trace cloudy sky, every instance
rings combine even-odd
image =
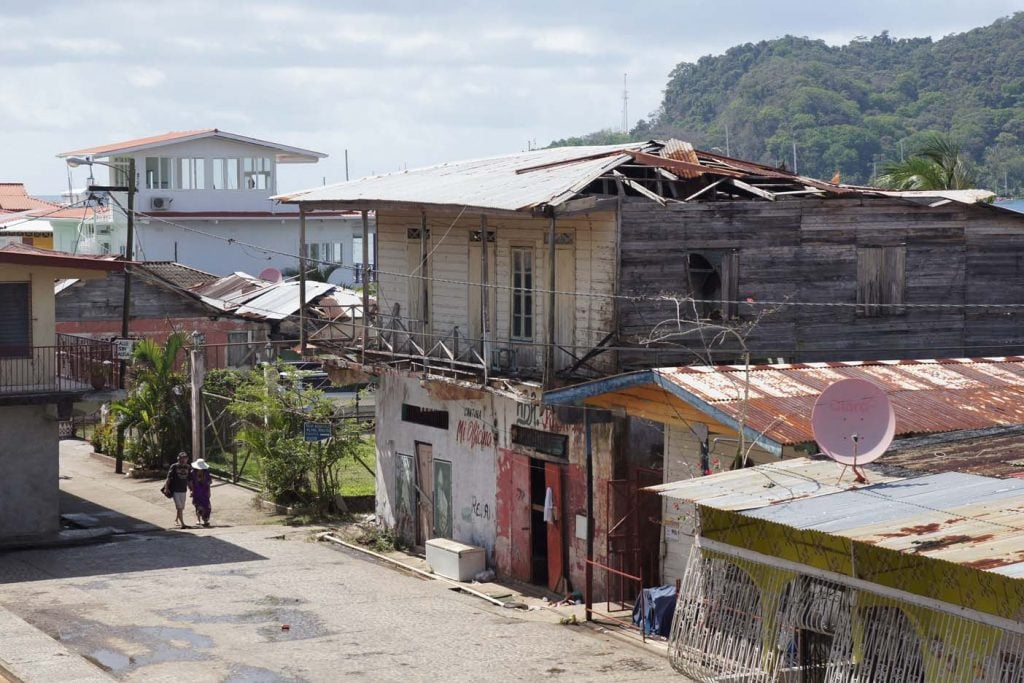
[[[894,37],[941,36],[984,25],[1024,8],[1023,0],[846,0],[829,2],[656,0],[564,2],[557,0],[518,2],[379,0],[375,2],[174,0],[163,3],[92,0],[0,0],[0,181],[24,181],[32,194],[55,194],[68,186],[64,164],[53,156],[62,151],[175,130],[213,127],[330,154],[321,163],[282,168],[280,191],[344,180],[344,150],[349,149],[351,177],[450,160],[519,151],[528,145],[621,125],[623,73],[629,73],[629,117],[633,122],[657,108],[669,72],[676,63],[722,52],[734,44],[791,35],[821,38],[834,45],[889,30]]]

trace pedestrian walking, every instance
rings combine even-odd
[[[189,464],[189,456],[184,452],[180,452],[177,457],[177,462],[169,468],[165,486],[172,494],[176,510],[175,523],[181,528],[188,528],[183,519],[183,511],[185,507],[188,492],[191,487],[193,471]]]
[[[209,469],[209,465],[201,458],[192,463],[192,481],[191,493],[196,515],[197,524],[202,524],[205,528],[210,526],[210,516],[212,511],[211,500],[211,482],[212,478]]]

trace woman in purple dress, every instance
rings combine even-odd
[[[209,465],[201,458],[192,463],[191,492],[196,514],[197,524],[201,523],[205,528],[210,526],[210,515],[212,511],[211,502],[211,475],[209,471]]]

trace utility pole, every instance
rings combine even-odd
[[[131,268],[129,264],[133,260],[134,250],[134,200],[136,192],[136,166],[134,157],[129,157],[127,185],[127,205],[126,214],[127,228],[125,254],[124,284],[123,291],[122,322],[121,336],[124,340],[129,338],[131,277]],[[119,370],[119,389],[125,389],[126,361],[121,360]]]
[[[190,363],[192,442],[192,461],[204,456],[204,442],[202,389],[205,375],[205,337],[195,330],[191,336]]]
[[[299,224],[299,239],[300,243],[299,260],[299,332],[300,356],[305,359],[306,349],[305,311],[306,291],[306,269],[307,267],[306,256],[307,247],[306,242],[306,213],[305,208],[300,203]]]
[[[361,242],[362,256],[361,272],[362,270],[362,341],[361,360],[365,365],[365,357],[368,340],[369,310],[369,240],[368,211],[364,209],[361,213],[362,225],[362,238]]]

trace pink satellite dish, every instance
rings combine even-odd
[[[837,381],[823,391],[814,404],[811,420],[814,437],[823,452],[841,464],[853,466],[861,465],[874,461],[885,453],[895,434],[895,415],[889,398],[879,386],[867,380],[850,378]]]
[[[260,276],[259,274],[260,279],[270,282],[277,283],[281,282],[283,279],[281,271],[273,267],[269,267],[260,272]]]

